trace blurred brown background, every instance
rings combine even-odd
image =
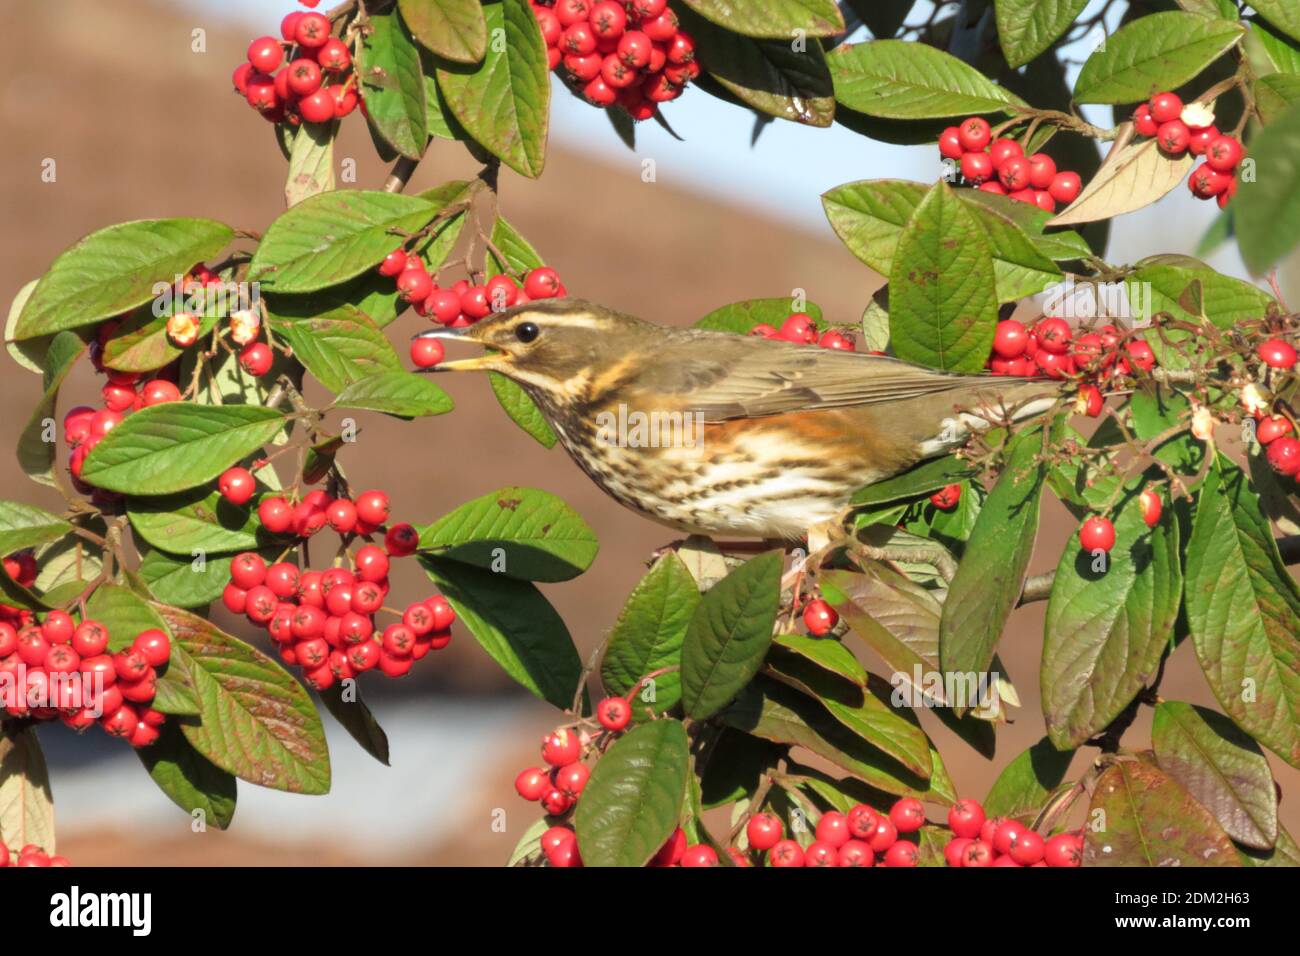
[[[0,179],[6,227],[0,238],[0,294],[7,296],[44,271],[57,253],[89,231],[129,219],[182,215],[206,216],[260,231],[283,209],[284,163],[267,126],[230,92],[228,76],[257,30],[238,29],[183,8],[140,0],[10,0],[7,28],[0,33],[0,110],[4,132]],[[62,851],[76,864],[381,863],[500,864],[537,813],[512,793],[515,773],[537,760],[536,743],[555,715],[516,689],[460,628],[451,649],[419,665],[405,682],[367,681],[367,697],[393,737],[393,768],[376,765],[331,725],[336,791],[324,799],[271,794],[241,783],[241,808],[230,831],[192,836],[187,818],[157,793],[125,749],[95,733],[78,740],[58,726],[42,733],[51,758]],[[649,185],[625,167],[608,166],[553,142],[545,175],[536,183],[502,172],[501,208],[578,294],[659,322],[683,324],[726,302],[805,289],[834,322],[853,322],[878,282],[823,228],[811,232],[679,187],[667,173]],[[406,424],[375,415],[363,419],[364,434],[344,460],[356,488],[385,487],[400,518],[423,523],[468,499],[508,484],[527,484],[561,494],[593,525],[603,545],[592,570],[572,583],[546,588],[586,657],[610,625],[653,550],[676,536],[620,508],[592,486],[560,450],[545,451],[506,420],[483,378],[456,379],[447,384],[458,404],[453,415]],[[981,797],[1004,764],[1043,735],[1036,681],[1045,603],[1016,612],[1000,650],[1025,705],[1000,733],[996,760],[986,762],[924,714],[961,792]],[[0,421],[0,441],[12,447],[40,384],[5,358],[0,396],[11,412]],[[346,120],[336,157],[356,159],[359,187],[376,189],[385,175],[358,116]],[[414,191],[478,169],[459,145],[436,142],[411,183]],[[1174,655],[1162,688],[1167,697],[1214,704],[1188,646]],[[1031,573],[1051,569],[1070,531],[1063,508],[1049,505]],[[26,481],[12,458],[0,462],[0,495],[59,508],[58,497]],[[395,595],[411,600],[428,593],[428,581],[409,563],[394,575]],[[87,373],[70,388],[62,406],[93,399],[98,386]],[[409,313],[390,329],[399,346],[424,321]],[[259,32],[273,33],[288,3],[269,4]],[[1284,791],[1295,790],[1300,774],[1274,760]],[[1148,710],[1127,738],[1139,747],[1148,739]],[[1287,825],[1300,828],[1300,811],[1290,797],[1282,804]],[[191,52],[192,29],[206,29],[206,53]],[[57,162],[57,181],[42,182],[42,162]],[[491,828],[495,808],[506,809],[506,832]]]

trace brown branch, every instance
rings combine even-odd
[[[399,193],[403,192],[418,165],[420,160],[403,156],[397,160],[382,188],[382,192]]]

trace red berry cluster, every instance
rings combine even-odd
[[[531,4],[547,46],[549,67],[554,70],[562,66],[567,76],[589,102],[598,107],[622,106],[636,121],[652,118],[659,104],[675,99],[700,72],[692,37],[680,28],[677,15],[667,6],[667,0],[555,0]]]
[[[983,808],[974,800],[959,800],[948,812],[948,825],[954,836],[943,848],[947,865],[954,867],[1076,867],[1081,866],[1083,839],[1079,832],[1062,832],[1045,839],[1041,834],[1015,821],[1004,818],[986,818]]]
[[[400,294],[406,302],[413,303],[417,313],[450,328],[459,328],[471,325],[492,313],[534,300],[567,296],[567,291],[555,269],[540,267],[524,274],[522,285],[509,275],[500,273],[478,286],[461,279],[445,289],[439,286],[420,255],[400,247],[387,255],[378,268],[379,274],[394,279]],[[444,356],[443,346],[437,339],[416,339],[411,342],[411,359],[418,368],[429,368],[441,362]]]
[[[166,717],[151,707],[156,694],[158,672],[168,664],[171,648],[169,636],[159,629],[141,631],[129,647],[114,654],[108,653],[109,631],[101,622],[86,618],[78,625],[65,610],[49,611],[40,625],[32,621],[17,629],[9,622],[0,622],[0,676],[0,706],[8,716],[45,720],[58,719],[79,732],[97,723],[112,736],[123,738],[136,748],[153,744]]]
[[[774,814],[762,813],[752,816],[746,826],[746,837],[751,851],[766,853],[766,864],[771,867],[869,867],[875,865],[891,867],[915,867],[920,859],[917,842],[901,838],[903,834],[918,833],[925,821],[924,807],[915,798],[904,798],[896,801],[888,814],[881,814],[865,804],[858,804],[845,813],[833,810],[822,813],[814,832],[814,840],[805,847],[795,840],[785,837],[782,821]]]
[[[12,866],[25,867],[67,867],[71,865],[69,860],[65,857],[57,855],[52,856],[46,853],[42,847],[34,844],[29,844],[16,851],[12,851],[0,842],[0,868]]]
[[[1170,91],[1153,95],[1148,102],[1138,106],[1133,115],[1134,128],[1141,135],[1156,138],[1160,150],[1172,157],[1179,157],[1190,151],[1193,156],[1201,156],[1205,160],[1194,169],[1189,179],[1189,188],[1193,195],[1202,200],[1216,199],[1222,209],[1237,191],[1236,169],[1245,155],[1244,147],[1235,136],[1221,133],[1213,124],[1213,115],[1208,108],[1195,104],[1184,106],[1182,99]]]
[[[1031,327],[1013,319],[1002,320],[997,325],[991,354],[985,367],[996,375],[1062,378],[1078,376],[1103,382],[1115,374],[1133,374],[1134,370],[1149,372],[1157,363],[1151,346],[1140,336],[1126,335],[1114,325],[1105,325],[1095,331],[1086,331],[1075,337],[1075,331],[1065,318],[1047,316]],[[1081,386],[1081,411],[1093,416],[1101,413],[1102,396],[1097,386],[1089,382]]]
[[[807,345],[815,344],[823,348],[848,351],[856,351],[855,340],[849,335],[834,329],[827,330],[819,336],[815,321],[805,313],[793,313],[784,320],[779,329],[767,323],[756,324],[750,331],[749,335],[791,342],[796,344]]]
[[[265,35],[252,41],[247,52],[247,60],[236,68],[232,78],[235,90],[246,98],[248,104],[271,122],[298,125],[302,122],[324,123],[349,115],[359,104],[359,91],[352,65],[352,55],[346,42],[333,36],[331,21],[322,13],[295,11],[285,16],[280,25],[281,39]]]
[[[256,552],[244,552],[233,558],[230,579],[221,596],[225,608],[266,629],[279,647],[283,661],[303,668],[306,681],[319,691],[375,667],[389,677],[402,677],[430,651],[447,647],[456,615],[444,597],[434,596],[408,605],[397,620],[379,632],[375,620],[389,592],[390,558],[412,555],[418,547],[418,532],[404,522],[387,528],[384,548],[365,543],[350,559],[353,567],[303,571],[285,560],[270,565]],[[331,499],[320,490],[310,492],[294,507],[281,497],[264,497],[257,508],[262,526],[272,533],[310,537],[327,524],[348,542],[354,535],[368,536],[382,528],[389,514],[389,499],[383,491],[366,491],[354,501],[344,498]],[[253,477],[243,468],[229,470],[222,478],[222,494],[237,504],[245,504],[252,495]]]
[[[1007,196],[1015,200],[1034,204],[1049,212],[1055,211],[1057,203],[1068,204],[1078,196],[1082,187],[1081,177],[1073,171],[1059,171],[1051,157],[1041,152],[1026,156],[1021,145],[1012,138],[993,139],[990,124],[981,117],[969,117],[957,126],[947,127],[940,135],[938,143],[941,156],[958,163],[962,177],[968,183],[984,191]]]
[[[1290,417],[1263,409],[1256,413],[1255,435],[1257,442],[1266,449],[1266,457],[1271,467],[1279,474],[1300,481],[1300,439],[1296,438],[1296,424]],[[1283,339],[1274,337],[1264,342],[1257,348],[1257,353],[1265,366],[1278,372],[1286,373],[1295,368],[1297,361],[1297,352],[1295,347]]]

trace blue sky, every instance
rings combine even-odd
[[[665,116],[686,142],[678,142],[653,123],[638,124],[636,155],[622,145],[602,113],[566,93],[555,83],[550,135],[557,143],[580,145],[609,163],[638,167],[642,156],[654,157],[660,181],[674,181],[761,209],[801,227],[829,233],[818,196],[825,190],[853,180],[896,177],[930,182],[938,176],[937,149],[927,146],[896,146],[868,140],[837,125],[827,129],[813,129],[782,121],[769,124],[751,149],[752,115],[696,90],[665,107]],[[1116,262],[1133,261],[1155,251],[1191,253],[1217,211],[1214,203],[1190,200],[1185,190],[1177,189],[1161,202],[1124,218],[1125,228],[1114,230],[1107,258]],[[265,0],[183,0],[206,14],[249,25],[251,30],[274,33],[284,12],[302,8],[290,2],[270,3]],[[1244,276],[1245,271],[1233,247],[1212,255],[1211,264],[1224,271]],[[1095,38],[1088,37],[1065,52],[1068,59],[1084,60]],[[925,4],[919,4],[910,20],[924,18]],[[1092,0],[1084,16],[1101,7],[1101,0]],[[1108,112],[1088,118],[1108,125]]]

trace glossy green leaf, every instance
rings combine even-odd
[[[168,630],[166,622],[149,602],[125,586],[114,584],[104,584],[97,588],[86,604],[88,616],[101,622],[109,631],[109,652],[116,652],[130,646],[138,634],[146,630],[155,629]]]
[[[342,684],[335,684],[321,691],[318,695],[328,711],[364,750],[385,766],[389,765],[389,744],[387,736],[368,706],[355,688],[351,689],[351,700],[344,699],[344,690]]]
[[[72,531],[72,527],[67,521],[41,508],[20,502],[0,500],[0,555],[7,555],[19,550],[32,547],[59,539]]]
[[[334,406],[375,411],[403,418],[423,417],[444,414],[453,410],[453,401],[441,388],[425,377],[405,371],[381,371],[358,379],[343,387],[335,398]]]
[[[900,236],[890,272],[890,338],[895,355],[906,360],[944,370],[973,372],[982,369],[990,352],[998,315],[998,299],[990,248],[970,210],[940,181],[930,190],[911,215]]]
[[[1159,766],[1212,813],[1230,837],[1242,844],[1259,849],[1270,849],[1278,839],[1278,796],[1267,759],[1253,739],[1220,714],[1207,709],[1176,701],[1163,701],[1155,706],[1152,729],[1152,744]]]
[[[760,5],[742,0],[681,0],[685,6],[725,30],[745,36],[780,40],[789,43],[792,37],[801,34],[814,37],[835,36],[844,32],[845,22],[834,0],[768,0]]]
[[[258,281],[267,292],[300,293],[325,289],[367,272],[402,243],[402,237],[391,231],[414,232],[429,224],[439,208],[425,199],[380,191],[340,190],[318,194],[289,209],[270,225],[250,264],[249,281]]]
[[[1041,809],[1051,793],[1060,785],[1074,756],[1074,750],[1059,751],[1045,737],[1016,756],[1002,771],[992,785],[984,802],[985,813],[990,818],[998,816],[1021,817],[1034,815]]]
[[[322,385],[334,392],[342,392],[348,386],[386,372],[406,374],[400,359],[384,334],[368,317],[352,306],[344,305],[332,311],[314,317],[288,320],[275,317],[274,330],[292,346],[295,356]],[[361,395],[366,395],[368,390],[363,388]]]
[[[330,791],[330,761],[321,719],[302,686],[275,661],[252,647],[223,632],[204,619],[175,608],[155,604],[173,634],[173,667],[181,666],[191,679],[200,704],[199,719],[181,721],[181,731],[196,750],[220,769],[260,786],[297,793],[318,794]]]
[[[1241,470],[1221,454],[1210,468],[1201,489],[1185,560],[1185,600],[1188,625],[1200,664],[1219,703],[1237,724],[1292,765],[1300,765],[1300,591],[1283,563],[1257,496]]]
[[[251,508],[233,505],[217,492],[201,488],[178,495],[149,498],[130,498],[127,504],[127,512],[136,534],[153,547],[169,553],[189,556],[195,551],[218,553],[256,549],[258,542],[256,532],[260,524]]]
[[[1173,89],[1194,78],[1214,60],[1238,42],[1245,33],[1245,27],[1238,22],[1206,17],[1182,11],[1165,11],[1138,18],[1120,27],[1085,63],[1075,84],[1075,99],[1083,103],[1127,103],[1146,99],[1158,92]]]
[[[924,44],[899,40],[876,40],[869,42],[843,45],[828,55],[827,60],[834,83],[835,97],[840,104],[869,116],[903,120],[952,117],[1006,111],[1009,104],[1022,102],[1014,94],[992,82],[972,66],[941,50]]]
[[[507,486],[463,504],[420,531],[420,551],[434,557],[453,560],[522,580],[552,582],[568,580],[588,569],[600,548],[595,534],[578,513],[557,496],[541,490]]]
[[[1241,255],[1253,273],[1262,273],[1289,253],[1300,240],[1300,104],[1292,107],[1263,129],[1250,143],[1250,154],[1258,172],[1252,181],[1242,179],[1238,193],[1231,204]]]
[[[84,462],[83,480],[100,488],[135,495],[164,495],[188,489],[217,478],[227,468],[262,447],[278,433],[283,424],[283,414],[275,409],[246,405],[204,406],[178,402],[149,407],[133,413],[95,446]]]
[[[682,696],[685,712],[694,719],[704,719],[720,711],[758,672],[771,641],[780,595],[780,581],[783,563],[781,551],[773,551],[750,560],[729,574],[706,593],[692,616],[683,642],[681,678]]]
[[[398,5],[403,20],[416,40],[429,50],[447,59],[467,63],[475,63],[484,58],[488,41],[487,28],[480,0],[399,0]]]
[[[986,673],[1003,627],[1021,592],[1038,527],[1040,493],[1047,468],[1034,460],[1043,447],[1043,433],[1037,428],[1019,434],[1012,442],[1002,474],[982,508],[942,609],[939,647],[942,672]]]
[[[206,219],[181,218],[127,222],[94,232],[60,254],[27,299],[14,330],[14,338],[22,340],[97,323],[148,302],[157,295],[159,282],[168,286],[196,264],[215,256],[233,239],[233,230],[224,224]]]
[[[188,557],[175,557],[160,550],[152,550],[141,561],[138,572],[155,598],[162,603],[184,608],[203,608],[220,598],[230,578],[231,556],[208,555],[200,562]]]
[[[1088,818],[1106,821],[1102,830],[1085,827],[1084,866],[1236,866],[1241,865],[1230,840],[1208,811],[1161,769],[1139,761],[1127,760],[1112,765],[1100,776],[1093,794]]]
[[[970,463],[960,460],[952,455],[928,460],[892,478],[866,486],[854,494],[851,504],[864,506],[884,504],[919,497],[970,478],[975,472]]]
[[[476,640],[510,676],[538,697],[562,709],[570,708],[581,677],[582,663],[565,624],[553,607],[534,585],[456,562],[421,556],[421,564]]]
[[[607,867],[611,866],[644,867],[678,826],[689,772],[688,739],[683,725],[674,719],[655,720],[634,728],[616,741],[596,764],[585,787],[574,818],[579,850],[586,866]]]
[[[1293,39],[1300,41],[1300,11],[1291,0],[1251,0],[1250,5],[1271,24],[1283,31]]]
[[[59,486],[54,472],[58,437],[49,430],[49,423],[56,415],[58,395],[63,383],[78,361],[87,351],[85,343],[73,332],[58,332],[50,342],[47,354],[44,381],[45,390],[20,434],[16,450],[16,458],[24,473],[36,483],[53,487]]]
[[[793,634],[780,634],[773,639],[773,644],[800,656],[827,671],[862,687],[866,687],[868,676],[867,671],[852,653],[838,638]]]
[[[337,120],[321,124],[311,123],[301,123],[293,137],[285,186],[286,207],[291,207],[310,197],[336,188],[334,144],[339,125]]]
[[[426,105],[426,85],[420,51],[396,9],[370,14],[356,72],[361,83],[367,116],[373,131],[400,155],[418,160],[424,152],[429,138]]]
[[[545,448],[553,448],[558,439],[554,431],[537,405],[522,387],[499,373],[489,372],[490,386],[499,403],[513,422]]]
[[[609,636],[601,665],[601,680],[608,694],[627,694],[649,673],[681,663],[682,647],[688,625],[700,601],[700,595],[694,579],[680,558],[672,551],[662,557],[640,581],[629,596]],[[644,704],[658,711],[671,710],[681,699],[681,678],[677,670],[654,677],[653,701],[645,701],[643,690],[634,703],[636,711]]]
[[[146,770],[157,785],[177,806],[192,816],[201,811],[203,822],[224,831],[231,824],[236,807],[237,784],[234,776],[218,768],[194,748],[185,737],[176,721],[167,721],[160,730],[160,738],[151,745],[137,752]]]
[[[811,302],[804,302],[799,309],[789,296],[775,298],[753,299],[729,304],[715,309],[694,323],[696,328],[730,332],[747,335],[758,324],[768,324],[778,328],[792,313],[801,312],[809,316],[820,328],[823,324],[821,307]]]
[[[1024,65],[1052,46],[1067,30],[1087,5],[1088,0],[996,0],[995,7],[999,41],[1008,65],[1014,68]]]
[[[527,0],[504,0],[484,8],[488,35],[493,38],[480,65],[470,67],[443,60],[437,67],[437,82],[453,115],[476,141],[511,168],[532,179],[541,175],[545,162],[550,94],[546,47],[534,15]]]
[[[1115,518],[1116,545],[1105,558],[1105,571],[1096,571],[1094,555],[1078,547],[1077,539],[1070,540],[1057,567],[1044,625],[1045,639],[1041,668],[1042,705],[1049,738],[1061,750],[1077,747],[1106,728],[1145,686],[1153,683],[1181,604],[1182,588],[1177,521],[1167,519],[1148,529],[1134,497]]]

